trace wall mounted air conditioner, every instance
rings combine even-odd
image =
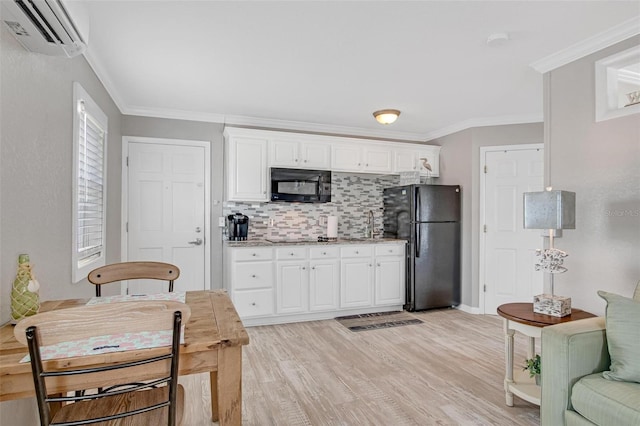
[[[48,55],[73,57],[83,53],[87,46],[89,33],[89,24],[88,13],[83,1],[73,0],[0,0],[1,8],[0,17],[15,37],[27,50]]]

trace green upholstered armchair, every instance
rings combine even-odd
[[[597,317],[545,327],[542,331],[542,379],[541,426],[582,425],[640,425],[640,383],[623,381],[609,380],[603,377],[602,372],[610,369],[611,361],[607,341],[607,336],[604,317]],[[635,300],[640,301],[640,281],[633,296]]]

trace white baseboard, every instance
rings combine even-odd
[[[481,314],[480,309],[479,307],[472,307],[467,305],[461,304],[456,307],[456,308],[464,312],[472,314]]]

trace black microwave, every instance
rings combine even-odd
[[[271,201],[320,203],[331,202],[331,171],[276,168],[271,168]]]

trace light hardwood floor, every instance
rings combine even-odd
[[[539,425],[539,408],[515,397],[515,407],[506,407],[503,387],[504,369],[504,341],[501,318],[495,316],[473,315],[456,310],[438,310],[411,314],[423,320],[422,324],[359,332],[352,332],[333,320],[247,328],[251,342],[243,351],[243,425]],[[210,425],[209,386],[207,374],[180,378],[186,389],[185,426]],[[516,334],[516,365],[523,364],[526,356],[526,340]]]

